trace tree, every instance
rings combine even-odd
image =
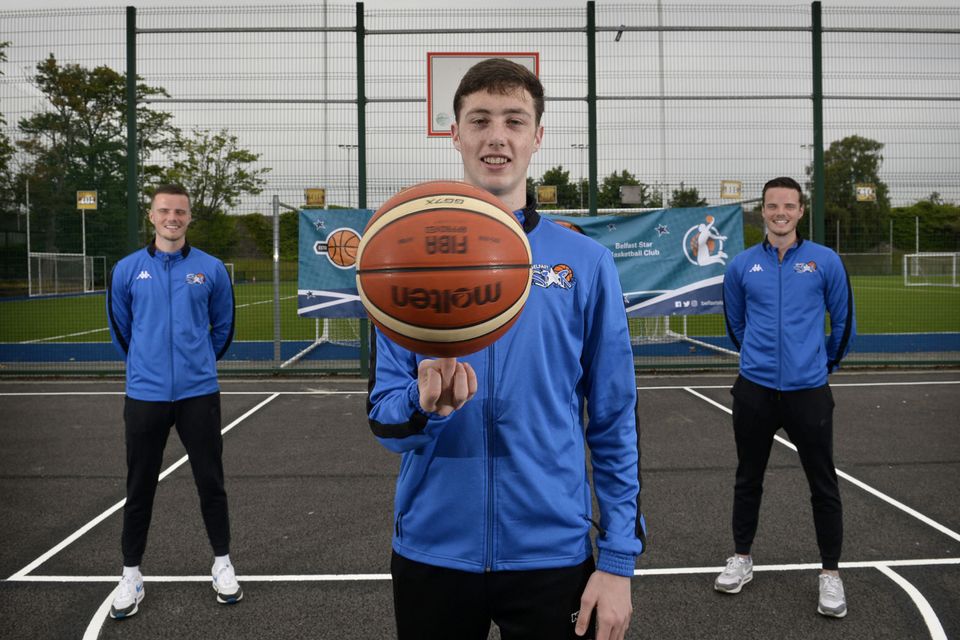
[[[883,159],[881,152],[885,145],[877,141],[854,135],[833,142],[824,154],[825,225],[827,234],[835,233],[838,221],[843,239],[842,245],[847,251],[870,250],[886,240],[885,232],[887,228],[890,211],[890,204],[887,185],[880,180],[879,172]],[[857,201],[856,184],[874,184],[875,201]],[[808,167],[807,174],[811,176],[812,168]]]
[[[700,197],[698,190],[694,187],[687,189],[682,181],[677,189],[673,190],[668,206],[672,208],[697,207],[707,206],[707,201]]]
[[[52,54],[37,65],[33,84],[47,100],[47,109],[18,121],[18,128],[24,137],[17,144],[27,157],[19,183],[29,180],[32,208],[39,233],[35,235],[37,250],[79,252],[82,244],[76,210],[76,190],[94,190],[98,191],[98,211],[87,216],[87,255],[107,255],[110,262],[125,253],[127,209],[126,98],[126,76],[104,65],[89,69],[77,64],[59,64]],[[149,109],[143,101],[148,97],[167,95],[164,89],[137,83],[138,106],[136,110],[141,159],[168,147],[178,132],[170,123],[171,114]],[[158,174],[160,167],[141,161],[142,178]]]
[[[172,165],[161,174],[160,181],[182,184],[191,195],[191,208],[193,216],[191,242],[218,255],[230,255],[236,240],[236,225],[225,219],[229,210],[237,205],[243,196],[260,194],[266,181],[263,177],[271,168],[251,168],[260,156],[239,146],[237,137],[224,130],[216,132],[194,129],[190,137],[178,136],[176,143],[176,157]]]
[[[662,198],[659,192],[652,190],[650,186],[640,182],[633,174],[626,170],[622,170],[619,174],[615,172],[604,178],[599,189],[598,198],[598,208],[656,208],[662,206]],[[640,186],[640,203],[623,204],[621,196],[621,186]]]
[[[13,160],[15,149],[4,129],[7,124],[5,117],[0,112],[0,211],[7,212],[15,209]],[[0,63],[7,60],[5,49],[10,43],[5,41],[0,43]],[[0,76],[5,75],[0,70]]]
[[[178,183],[185,187],[191,195],[191,208],[195,221],[226,213],[231,208],[237,205],[243,196],[260,194],[266,181],[263,177],[271,168],[250,168],[261,156],[239,146],[237,137],[224,130],[217,132],[195,129],[190,137],[178,137],[176,144],[178,155],[171,166],[162,175],[162,181]]]

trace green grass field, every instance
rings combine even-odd
[[[905,287],[899,276],[852,276],[859,334],[960,332],[960,287]],[[82,296],[0,301],[0,342],[109,342],[104,294]],[[272,284],[268,282],[238,284],[236,288],[237,318],[235,341],[270,341],[274,337]],[[283,340],[313,340],[317,331],[317,322],[297,316],[296,282],[283,282],[281,286],[281,335]],[[686,333],[691,336],[716,336],[725,334],[722,314],[686,317]],[[335,340],[357,340],[359,323],[355,320],[336,320],[328,323],[328,335]],[[635,332],[655,333],[662,320],[634,319],[630,323]],[[684,317],[673,317],[671,321],[671,330],[682,332]]]

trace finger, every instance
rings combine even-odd
[[[441,394],[441,377],[438,371],[432,367],[428,367],[423,372],[422,384],[420,386],[420,404],[425,411],[434,412],[437,408],[437,403]]]
[[[469,363],[462,363],[466,375],[468,394],[468,399],[472,398],[476,393],[478,388],[477,377],[475,371]]]
[[[437,362],[442,379],[442,383],[444,387],[448,386],[454,375],[456,370],[457,362],[456,358],[438,358],[436,362]]]
[[[577,623],[575,629],[575,633],[579,636],[584,636],[588,629],[591,616],[593,612],[594,606],[594,602],[588,602],[582,599]],[[596,638],[600,638],[599,634]]]
[[[453,379],[452,402],[454,409],[458,409],[464,405],[468,398],[468,391],[467,376],[464,367],[462,363],[457,363]]]

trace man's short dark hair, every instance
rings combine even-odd
[[[801,186],[793,179],[789,177],[778,177],[769,181],[764,185],[762,193],[762,203],[765,203],[765,195],[769,188],[785,188],[792,189],[798,192],[800,205],[803,206],[804,200],[803,192]]]
[[[510,60],[502,58],[491,58],[480,62],[471,67],[461,80],[454,97],[453,107],[456,121],[459,122],[460,112],[464,98],[474,93],[483,91],[507,95],[519,89],[526,90],[533,99],[537,125],[539,125],[544,109],[544,88],[537,76],[526,67]]]
[[[155,189],[151,199],[151,206],[157,196],[162,194],[171,195],[181,195],[187,197],[189,203],[190,199],[190,196],[187,190],[182,185],[174,183],[167,184],[161,184]]]

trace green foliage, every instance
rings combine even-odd
[[[236,231],[237,218],[218,212],[199,219],[194,218],[190,225],[188,235],[189,243],[224,260],[234,255],[237,240]]]
[[[29,180],[31,204],[37,231],[34,250],[80,252],[81,241],[77,232],[76,190],[98,190],[98,210],[87,214],[87,254],[106,255],[111,263],[126,252],[126,76],[104,65],[89,69],[77,64],[59,64],[52,54],[37,64],[33,84],[47,101],[47,109],[19,120],[18,127],[24,138],[17,143],[27,158],[17,182],[18,189]],[[170,124],[171,114],[150,109],[145,105],[137,107],[137,125],[141,140],[140,151],[143,159],[167,148],[176,135],[176,129]],[[164,89],[137,84],[138,100],[167,95]],[[141,161],[145,175],[155,174],[159,168]]]
[[[887,185],[879,179],[879,171],[883,161],[881,152],[885,145],[877,141],[854,135],[832,142],[824,154],[825,227],[828,235],[835,232],[839,220],[841,234],[844,239],[845,251],[852,252],[873,250],[878,242],[885,238],[884,232],[887,227],[890,210],[889,191]],[[875,185],[876,202],[857,202],[855,186],[859,183],[871,183]],[[812,168],[808,166],[806,174],[811,175]]]
[[[668,202],[668,207],[673,208],[698,207],[707,206],[707,201],[700,197],[698,190],[694,187],[686,189],[682,181],[679,188],[672,191],[671,197]]]
[[[912,253],[916,245],[916,227],[915,220],[919,218],[919,232],[923,240],[922,251],[936,251],[955,252],[960,251],[960,206],[951,204],[938,204],[929,199],[914,204],[908,207],[894,209],[891,214],[894,220],[894,247]]]
[[[250,168],[260,156],[238,146],[238,138],[224,130],[217,132],[195,129],[188,138],[178,134],[174,147],[176,155],[172,165],[160,175],[159,182],[176,183],[185,187],[191,195],[191,210],[195,220],[202,220],[226,213],[245,195],[255,195],[261,193],[266,182],[263,177],[271,168]]]

